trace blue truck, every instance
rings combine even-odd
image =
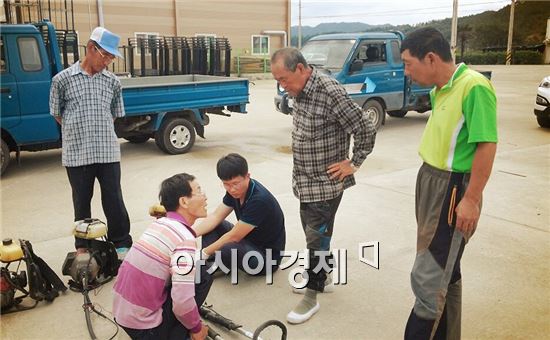
[[[409,78],[405,76],[403,63],[400,54],[400,45],[405,36],[400,32],[370,32],[366,33],[330,34],[316,36],[309,40],[303,47],[301,51],[307,62],[320,70],[332,76],[342,84],[352,99],[360,106],[373,122],[377,129],[385,122],[386,113],[394,117],[404,117],[408,111],[424,112],[431,109],[429,94],[430,88],[421,87],[411,83]],[[292,98],[288,97],[283,89],[279,85],[275,99],[275,106],[278,111],[287,114],[292,113]]]
[[[209,114],[219,114],[228,116],[228,112],[246,113],[246,105],[249,101],[249,83],[247,79],[202,75],[175,75],[141,78],[121,78],[126,116],[115,121],[115,129],[118,136],[134,143],[144,143],[153,137],[159,149],[169,154],[181,154],[189,151],[194,144],[196,134],[204,139],[204,128],[209,122]],[[60,128],[49,112],[49,94],[52,78],[63,69],[60,50],[56,38],[55,27],[49,22],[45,21],[35,24],[1,25],[0,49],[1,119],[1,173],[3,174],[10,162],[10,154],[14,151],[19,161],[21,151],[38,151],[61,147],[62,139]]]

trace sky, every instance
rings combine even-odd
[[[373,25],[384,24],[388,23],[393,25],[404,24],[413,24],[452,17],[453,5],[453,0],[337,0],[333,1],[325,0],[301,0],[302,10],[302,26],[315,26],[321,23],[336,22],[361,22]],[[458,16],[468,16],[490,10],[498,10],[510,4],[512,0],[458,0]],[[298,9],[299,0],[292,0],[292,26],[298,25],[299,20]]]

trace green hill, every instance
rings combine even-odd
[[[510,4],[497,11],[487,11],[479,14],[458,18],[458,49],[463,41],[465,50],[478,50],[488,47],[506,47],[510,12]],[[550,1],[523,1],[516,4],[515,12],[513,46],[542,44],[545,38],[547,20],[550,16]],[[399,30],[405,33],[420,27],[431,26],[439,29],[450,41],[451,33],[451,18],[412,25],[370,25],[363,23],[343,23],[321,24],[315,27],[302,26],[302,43],[314,36],[319,34],[376,31]],[[297,46],[297,26],[291,26],[292,45]]]

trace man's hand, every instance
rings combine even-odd
[[[191,339],[194,340],[205,340],[208,334],[208,328],[206,325],[202,324],[201,330],[199,332],[195,333],[191,333]]]
[[[478,143],[472,166],[471,177],[466,192],[456,208],[455,211],[457,217],[456,222],[456,226],[464,235],[468,240],[473,234],[477,226],[478,221],[480,217],[480,203],[482,199],[482,193],[491,173],[496,151],[496,143]]]
[[[477,225],[480,216],[480,212],[479,203],[477,203],[473,200],[465,196],[459,203],[455,210],[457,216],[456,221],[456,228],[462,232],[467,240],[473,233]]]
[[[211,255],[207,253],[204,248],[201,251],[201,259],[203,260],[207,260],[210,256]]]
[[[357,171],[357,167],[353,166],[350,160],[343,160],[343,161],[336,163],[330,165],[327,170],[327,174],[331,175],[330,176],[330,179],[335,179],[342,180],[346,177],[353,174]]]

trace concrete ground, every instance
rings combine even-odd
[[[500,142],[492,176],[485,193],[483,211],[477,232],[467,247],[463,259],[463,339],[550,339],[550,136],[550,131],[538,127],[533,112],[537,84],[549,71],[548,66],[482,67],[492,71],[498,98]],[[414,182],[420,162],[416,149],[428,115],[412,112],[402,119],[389,117],[378,135],[374,151],[357,173],[357,185],[346,191],[337,216],[332,248],[347,249],[347,285],[337,286],[335,293],[318,296],[322,309],[308,322],[299,326],[288,325],[288,339],[402,339],[405,324],[414,300],[409,284],[409,274],[415,254]],[[273,108],[274,80],[259,80],[251,84],[249,114],[229,117],[213,116],[206,130],[207,140],[198,139],[190,154],[169,157],[159,151],[152,140],[142,146],[122,142],[122,185],[126,204],[132,223],[132,236],[137,239],[150,222],[148,207],[156,202],[160,181],[176,173],[186,172],[195,174],[209,198],[209,208],[214,209],[221,201],[223,189],[215,173],[215,164],[219,157],[230,152],[242,153],[249,161],[251,175],[272,190],[284,210],[287,223],[287,250],[303,250],[305,242],[299,219],[298,202],[292,195],[290,140],[292,119],[277,112]],[[44,259],[61,275],[61,266],[67,252],[72,251],[72,208],[70,187],[65,172],[60,163],[60,149],[44,152],[22,154],[21,167],[13,164],[1,181],[1,215],[2,238],[27,239],[33,243],[36,253]],[[208,299],[217,311],[252,330],[268,319],[282,320],[301,298],[289,291],[288,269],[274,274],[274,285],[266,285],[263,279],[239,276],[239,285],[232,285],[228,278],[216,278]],[[2,316],[0,338],[6,339],[88,339],[80,293],[68,292],[50,304],[42,302],[33,310]],[[380,270],[358,261],[359,242],[379,241]],[[106,314],[110,315],[112,282],[91,294],[92,301]],[[115,332],[114,326],[97,317],[93,317],[95,331],[100,339],[107,339]],[[93,203],[93,216],[104,219],[97,190]],[[238,339],[243,337],[223,332],[224,339]],[[118,339],[128,339],[119,333]]]

